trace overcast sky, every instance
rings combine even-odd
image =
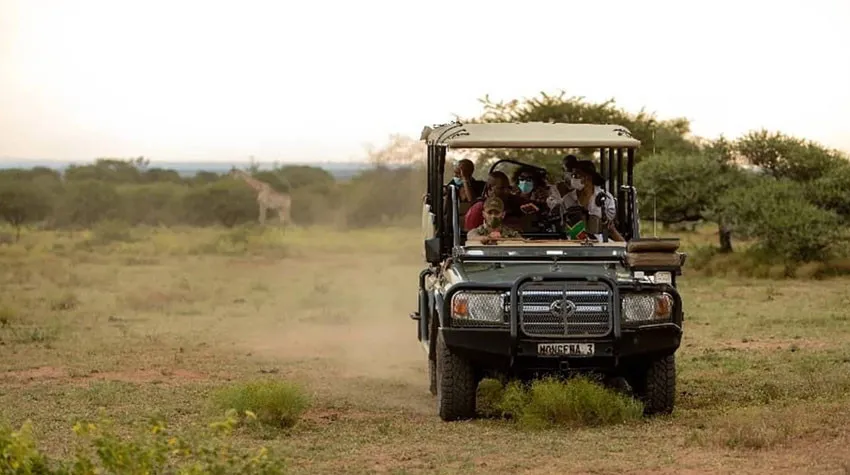
[[[423,125],[449,121],[453,113],[476,116],[481,110],[477,99],[487,94],[496,99],[528,97],[561,88],[594,101],[614,97],[621,106],[636,111],[643,105],[663,118],[683,115],[691,120],[695,135],[732,137],[762,127],[801,136],[850,151],[850,0],[580,1],[344,1],[36,0],[0,0],[0,157],[73,159],[143,156],[156,160],[242,160],[252,155],[260,160],[346,160],[362,158],[365,143],[383,143],[392,132],[417,137]]]

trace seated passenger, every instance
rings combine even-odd
[[[486,244],[498,238],[521,238],[520,233],[516,230],[503,224],[503,220],[505,216],[505,207],[503,201],[499,198],[494,196],[486,199],[483,203],[483,209],[484,223],[479,226],[472,229],[467,233],[467,240],[479,240]]]
[[[575,156],[570,154],[570,155],[565,156],[562,162],[563,179],[549,186],[550,195],[546,201],[550,209],[555,209],[560,203],[562,197],[572,191],[571,180],[572,172],[578,160]]]
[[[483,204],[485,199],[491,197],[496,197],[500,198],[504,205],[506,214],[505,218],[508,224],[514,225],[523,218],[523,213],[520,208],[524,201],[518,196],[511,194],[510,183],[506,174],[500,171],[495,171],[490,174],[488,178],[487,188],[482,199],[480,199],[470,207],[465,216],[464,223],[464,228],[468,231],[479,226],[484,222],[483,209]]]
[[[583,209],[588,221],[585,224],[588,233],[592,235],[592,239],[598,240],[602,239],[601,233],[602,229],[607,229],[612,239],[616,241],[625,241],[614,225],[616,214],[616,204],[613,196],[601,188],[604,183],[604,179],[596,170],[594,163],[588,160],[576,162],[570,177],[571,179],[570,186],[573,190],[562,196],[553,194],[549,199],[550,203],[560,206],[563,213],[567,213],[570,208],[579,207]]]
[[[530,166],[519,166],[513,175],[516,190],[515,194],[523,201],[519,209],[525,214],[522,230],[538,230],[539,225],[538,221],[548,214],[550,209],[547,203],[550,193],[549,186],[542,171]]]
[[[481,197],[485,188],[485,182],[477,179],[472,176],[474,171],[474,165],[472,161],[467,159],[463,159],[458,162],[454,169],[454,176],[451,182],[446,186],[454,186],[458,188],[458,197],[460,203],[467,203],[471,204]]]

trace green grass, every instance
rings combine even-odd
[[[517,381],[511,381],[502,392],[488,381],[482,394],[485,401],[484,409],[497,412],[515,421],[520,428],[530,429],[595,427],[632,422],[642,418],[643,405],[632,397],[620,394],[586,377],[578,376],[566,381],[550,378],[535,380],[527,387]]]
[[[517,418],[501,418],[502,387],[486,380],[479,389],[481,420],[448,424],[438,421],[435,398],[428,393],[427,363],[408,314],[416,303],[416,277],[423,266],[419,229],[396,229],[343,232],[327,227],[261,231],[248,226],[243,230],[130,228],[131,238],[81,246],[92,232],[24,232],[20,243],[0,248],[0,419],[18,429],[29,418],[40,451],[52,460],[72,457],[77,437],[70,429],[78,421],[96,420],[101,411],[116,422],[115,432],[128,438],[145,429],[152,414],[163,417],[175,434],[195,434],[219,417],[225,406],[287,407],[288,396],[250,389],[258,380],[299,386],[310,399],[295,425],[284,430],[234,430],[232,442],[243,453],[254,454],[264,445],[284,460],[291,473],[494,473],[545,472],[564,469],[564,454],[569,454],[569,470],[579,472],[767,472],[779,467],[788,472],[841,472],[848,462],[850,408],[850,278],[746,278],[734,273],[711,277],[687,268],[679,283],[685,303],[685,334],[678,354],[677,406],[671,417],[633,420],[627,401],[590,387],[537,385],[536,403],[521,406],[532,423],[524,427]],[[710,226],[682,238],[685,249],[713,242]],[[232,388],[229,402],[209,411],[224,388]],[[548,430],[524,430],[538,418]],[[211,252],[197,252],[210,242],[222,243]],[[533,391],[517,393],[526,402]]]
[[[299,386],[286,381],[261,380],[241,383],[236,383],[217,391],[214,396],[214,401],[217,407],[224,410],[233,409],[240,413],[251,413],[261,422],[270,426],[280,428],[289,428],[295,426],[304,412],[309,406],[310,400],[304,389]]]

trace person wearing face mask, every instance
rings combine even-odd
[[[458,197],[460,202],[465,203],[472,203],[480,197],[484,191],[485,185],[483,181],[475,179],[472,175],[474,171],[474,165],[472,161],[467,159],[463,159],[458,161],[454,169],[454,177],[448,185],[458,187]]]
[[[500,238],[521,238],[521,234],[516,230],[504,224],[503,221],[506,215],[504,202],[499,197],[491,196],[486,199],[483,203],[483,212],[484,222],[480,225],[470,230],[467,234],[467,240],[479,240],[485,244],[491,243]]]
[[[513,175],[513,181],[516,185],[517,195],[522,198],[534,204],[538,210],[545,209],[546,201],[549,195],[549,186],[543,175],[538,169],[528,166],[522,166],[517,168]]]
[[[587,230],[593,240],[601,240],[602,229],[607,229],[611,238],[616,241],[625,241],[614,225],[616,216],[616,208],[614,197],[602,188],[604,184],[604,179],[596,170],[594,163],[588,160],[576,161],[569,179],[572,190],[563,196],[557,204],[565,214],[570,209],[581,208],[584,212]]]
[[[546,200],[546,202],[550,209],[556,209],[562,201],[564,196],[572,191],[571,178],[572,172],[578,160],[575,155],[570,154],[564,157],[562,161],[563,180],[557,182],[549,186],[549,195]]]
[[[527,232],[532,231],[540,232],[544,229],[541,221],[550,211],[547,201],[550,194],[549,185],[544,177],[544,173],[534,167],[523,165],[516,169],[513,175],[515,186],[514,194],[519,198],[521,203],[519,207],[523,214],[521,229]]]

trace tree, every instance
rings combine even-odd
[[[20,239],[21,226],[26,223],[37,221],[45,218],[50,210],[50,204],[49,195],[43,189],[21,181],[5,179],[0,182],[0,216],[16,228],[16,242]]]
[[[64,176],[67,181],[95,180],[115,184],[139,183],[142,182],[143,171],[147,168],[149,162],[141,156],[137,158],[125,160],[106,158],[97,159],[94,164],[88,165],[71,165],[65,171]]]
[[[388,143],[378,148],[371,144],[366,147],[367,157],[368,161],[375,166],[414,165],[425,165],[427,157],[427,150],[424,143],[407,136],[398,134],[394,134],[389,137]]]
[[[825,148],[813,142],[793,137],[777,132],[769,132],[762,129],[757,131],[752,131],[737,140],[735,144],[735,150],[750,163],[762,168],[770,175],[776,178],[785,178],[802,182],[815,180],[824,176],[848,162],[840,152]]]
[[[850,162],[835,169],[812,181],[805,184],[805,195],[808,200],[819,207],[835,212],[843,219],[845,223],[850,222]]]
[[[720,207],[725,219],[733,225],[736,232],[745,237],[753,237],[759,240],[758,246],[769,253],[789,261],[813,261],[826,259],[831,246],[839,239],[841,232],[838,216],[833,212],[819,208],[805,200],[803,186],[788,179],[771,180],[767,179],[758,179],[751,186],[734,188],[720,199]]]
[[[732,250],[731,231],[726,223],[719,219],[718,204],[720,197],[730,189],[741,184],[747,178],[743,171],[720,160],[717,155],[702,153],[679,155],[670,152],[644,158],[635,168],[635,185],[638,191],[640,207],[645,216],[654,209],[659,221],[666,224],[718,219],[721,252],[728,252]]]
[[[461,121],[482,123],[491,122],[553,122],[615,124],[627,127],[642,144],[642,149],[648,151],[647,155],[666,152],[691,153],[698,151],[697,145],[686,138],[690,131],[690,122],[685,118],[677,118],[666,120],[659,120],[642,109],[636,114],[630,113],[616,107],[613,99],[598,103],[587,102],[583,97],[567,97],[564,90],[555,95],[541,92],[539,97],[528,99],[494,102],[487,96],[480,100],[484,107],[484,113],[479,117]],[[539,164],[555,174],[560,174],[561,159],[565,153],[546,150],[514,150],[507,151],[487,151],[480,154],[479,163],[483,165],[492,159],[512,158]],[[589,156],[594,150],[578,150],[577,153]]]

